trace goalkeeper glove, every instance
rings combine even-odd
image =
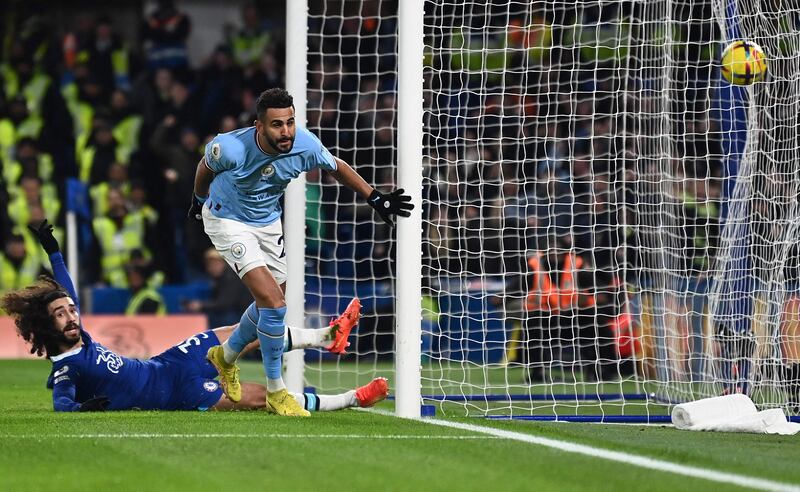
[[[385,223],[392,227],[396,226],[392,219],[392,215],[404,217],[410,217],[410,212],[415,207],[411,202],[411,196],[403,194],[404,189],[398,189],[388,194],[384,194],[376,190],[372,192],[367,201],[368,204],[378,213]]]
[[[197,194],[193,193],[191,206],[187,214],[187,218],[192,219],[199,221],[202,221],[202,207],[206,200],[206,197],[199,197]]]
[[[82,412],[105,411],[110,402],[109,398],[102,396],[97,396],[99,397],[92,398],[80,404],[79,411]]]
[[[53,234],[53,225],[48,223],[46,218],[38,227],[28,226],[29,230],[34,234],[48,255],[50,255],[60,250],[59,245]]]

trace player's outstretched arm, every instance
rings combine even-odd
[[[399,189],[387,194],[382,193],[372,187],[343,160],[336,158],[337,166],[336,171],[330,171],[335,178],[341,183],[360,195],[380,216],[386,224],[395,227],[393,216],[409,217],[414,206],[411,202],[411,196],[405,195],[403,189]]]
[[[45,219],[42,223],[35,227],[29,225],[28,228],[36,237],[49,257],[55,280],[63,287],[64,287],[79,309],[80,305],[78,296],[60,250],[58,242],[53,235],[53,226]]]

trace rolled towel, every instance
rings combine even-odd
[[[788,422],[782,409],[772,409],[759,412],[748,396],[741,394],[735,394],[718,397],[704,399],[675,406],[672,411],[672,421],[676,428],[684,430],[762,433],[792,435],[800,431],[800,424]]]

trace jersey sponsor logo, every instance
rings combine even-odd
[[[64,374],[69,371],[69,367],[68,365],[64,365],[64,366],[56,371],[53,375],[54,378],[58,378],[60,376]]]
[[[233,257],[237,259],[241,259],[246,252],[246,248],[243,243],[237,242],[232,245],[230,250]]]
[[[262,177],[267,178],[268,178],[272,177],[275,173],[275,169],[273,165],[271,164],[267,164],[266,166],[261,169],[261,173]]]
[[[99,353],[96,362],[97,366],[101,364],[101,362],[106,363],[108,370],[116,375],[123,364],[123,361],[121,357],[110,350],[98,346],[97,349]]]
[[[238,263],[234,263],[234,267],[237,274],[240,273],[241,269]]]
[[[209,392],[213,392],[217,390],[218,388],[218,383],[217,383],[213,381],[205,381],[203,385],[204,389]]]
[[[215,160],[219,160],[220,158],[222,153],[221,148],[221,144],[219,143],[213,143],[211,149],[211,157]]]
[[[61,375],[63,376],[58,377],[54,380],[54,384],[58,384],[60,382],[64,381],[68,381],[70,380],[69,376],[65,375]]]

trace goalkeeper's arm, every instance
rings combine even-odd
[[[403,194],[404,190],[400,189],[394,191],[388,194],[384,194],[376,190],[371,186],[343,160],[336,158],[337,166],[336,171],[330,171],[336,180],[349,188],[365,199],[370,206],[375,210],[388,225],[395,227],[391,216],[396,215],[404,217],[410,217],[410,212],[415,206],[411,203],[411,196]]]

